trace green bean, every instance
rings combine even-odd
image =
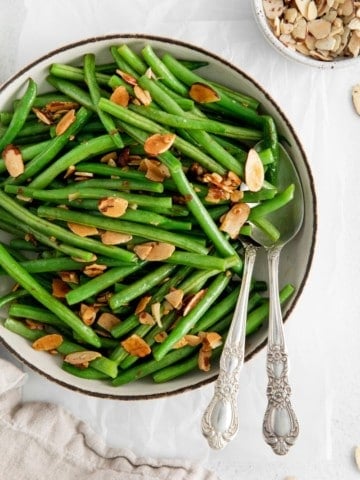
[[[225,258],[222,258],[211,255],[203,255],[187,252],[175,251],[170,257],[165,260],[166,263],[185,265],[200,269],[215,269],[220,271],[224,271],[238,265],[238,256],[233,256]]]
[[[87,298],[97,294],[102,291],[111,286],[115,283],[121,281],[129,275],[141,269],[144,264],[140,264],[127,267],[115,267],[90,280],[84,284],[77,287],[67,293],[65,297],[68,304],[71,305],[75,304],[87,299]]]
[[[96,110],[94,105],[88,92],[72,82],[52,75],[49,75],[46,79],[48,83],[61,92],[65,94],[70,97],[70,98],[84,107],[88,110],[95,112]]]
[[[18,303],[13,303],[9,308],[9,312],[10,317],[19,317],[23,318],[30,319],[57,327],[62,327],[63,323],[57,316],[46,309],[30,305],[26,305]]]
[[[50,184],[59,174],[66,172],[68,168],[83,160],[93,157],[97,155],[101,155],[110,151],[114,148],[112,137],[109,135],[104,135],[90,140],[84,144],[78,145],[51,164],[48,168],[44,170],[35,178],[30,183],[31,188],[44,188]]]
[[[157,193],[163,193],[164,188],[161,182],[157,182],[151,181],[145,178],[129,179],[118,179],[113,178],[109,179],[90,179],[84,182],[77,183],[81,186],[79,188],[87,187],[92,188],[101,188],[119,190],[134,190]]]
[[[271,199],[264,201],[260,204],[252,208],[249,217],[250,221],[256,220],[267,215],[268,214],[284,206],[288,203],[293,199],[295,187],[294,184],[290,184],[286,189],[281,192],[277,194]]]
[[[169,265],[162,265],[152,272],[146,275],[140,279],[134,282],[119,292],[111,296],[109,303],[110,307],[114,310],[121,306],[126,304],[144,294],[157,285],[163,280],[174,270],[175,266]]]
[[[264,140],[265,147],[270,147],[273,157],[273,162],[269,166],[268,174],[269,178],[269,181],[275,185],[277,185],[278,170],[279,168],[278,164],[280,152],[280,148],[278,138],[276,126],[274,120],[271,116],[267,115],[262,115],[263,120]]]
[[[243,105],[229,97],[224,91],[221,92],[219,92],[219,99],[215,106],[221,106],[224,110],[233,114],[248,124],[258,127],[263,127],[263,118],[252,109],[244,107]],[[195,83],[212,84],[205,80],[200,76],[189,70],[172,56],[171,54],[165,53],[161,59],[168,68],[180,81],[189,86]],[[217,88],[212,86],[215,90]]]
[[[124,168],[111,166],[105,164],[101,164],[92,162],[82,162],[76,165],[76,172],[87,172],[96,174],[102,176],[117,177],[126,179],[137,180],[146,180],[145,174],[138,170],[132,170]],[[163,190],[161,188],[160,194]]]
[[[79,335],[85,342],[97,347],[100,347],[100,342],[95,332],[89,327],[84,324],[75,314],[49,293],[17,262],[12,258],[4,247],[0,244],[0,264],[6,272],[33,296],[37,301],[45,306],[69,327]]]
[[[37,86],[35,82],[30,78],[25,92],[15,110],[11,120],[5,132],[0,139],[0,152],[9,144],[14,140],[22,128],[31,109],[36,96],[37,90]]]
[[[50,140],[48,146],[37,155],[28,163],[26,165],[25,172],[14,179],[5,183],[14,183],[18,184],[33,177],[48,165],[68,143],[71,137],[76,134],[89,119],[91,116],[91,112],[81,107],[77,112],[75,121],[65,130],[65,132]]]
[[[82,238],[71,232],[43,219],[42,219],[28,211],[0,190],[0,200],[2,208],[12,215],[21,222],[19,225],[22,229],[24,227],[32,229],[40,234],[48,236],[50,240],[54,237],[54,244],[57,238],[73,246],[87,249],[91,252],[99,253],[113,258],[117,258],[121,260],[131,262],[136,260],[136,256],[130,252],[124,250],[120,248],[102,244],[101,242],[88,238]]]
[[[147,66],[139,56],[135,54],[131,48],[126,44],[123,44],[118,47],[117,46],[117,51],[119,54],[123,59],[136,73],[141,75],[145,73],[148,67]]]
[[[128,109],[115,104],[107,99],[102,98],[99,103],[99,108],[100,108],[126,123],[122,125],[126,132],[133,131],[133,129],[129,129],[129,126],[140,128],[141,130],[145,130],[152,133],[164,133],[167,131],[154,122],[141,116],[138,114]],[[205,168],[210,171],[215,172],[223,175],[226,171],[223,166],[219,165],[214,159],[203,153],[200,149],[183,139],[177,136],[174,142],[174,146],[180,151],[201,164]]]
[[[196,323],[212,304],[213,304],[229,283],[230,279],[229,274],[221,274],[216,277],[207,290],[205,295],[191,311],[186,316],[182,317],[166,338],[153,353],[156,360],[162,359],[174,345],[178,341],[193,328]]]
[[[86,82],[86,63],[84,58],[84,68],[75,67],[70,65],[57,63],[53,63],[50,67],[49,71],[51,75],[65,79],[78,82]],[[95,77],[97,82],[102,85],[108,85],[109,80],[110,76],[104,73],[96,72]]]
[[[104,230],[141,236],[153,241],[157,241],[172,244],[180,248],[197,253],[205,254],[208,250],[202,244],[186,235],[177,233],[175,236],[170,232],[148,225],[138,224],[118,219],[109,218],[57,208],[41,206],[37,211],[38,217],[44,217],[96,227]]]
[[[90,94],[91,99],[95,107],[97,114],[105,129],[111,137],[116,148],[120,148],[124,147],[124,143],[119,132],[118,131],[112,117],[98,108],[98,103],[101,97],[100,89],[98,83],[98,75],[95,71],[95,55],[90,53],[84,55],[84,79],[88,87]],[[107,77],[105,84],[109,81]]]
[[[136,79],[138,78],[138,75],[135,69],[130,66],[129,63],[124,60],[120,54],[117,46],[111,46],[110,49],[111,54],[119,70],[129,74]]]
[[[169,113],[147,106],[146,107],[134,105],[130,105],[129,109],[147,118],[150,118],[159,123],[171,127],[194,130],[203,130],[210,133],[214,133],[237,139],[241,141],[256,141],[262,139],[262,132],[258,130],[240,127],[205,118],[186,117]]]
[[[108,375],[105,374],[91,367],[84,368],[80,368],[66,362],[63,362],[61,366],[62,369],[66,372],[77,377],[90,380],[103,380],[108,378]]]
[[[48,258],[39,258],[20,262],[21,266],[26,269],[27,273],[37,273],[56,272],[68,270],[80,270],[83,268],[83,264],[72,259],[68,257],[60,256],[62,257]]]
[[[19,298],[21,298],[29,295],[27,291],[24,289],[19,289],[17,290],[9,293],[0,297],[0,308],[2,308],[8,304]]]
[[[257,218],[252,220],[252,224],[256,226],[256,227],[264,232],[269,238],[271,242],[272,243],[273,243],[277,242],[280,237],[280,232],[267,218],[263,217],[262,217]],[[251,237],[251,233],[250,231],[250,235]]]
[[[210,84],[218,89],[222,92],[226,93],[229,97],[235,100],[242,105],[247,108],[253,108],[251,109],[256,110],[260,107],[260,102],[253,97],[244,94],[236,91],[230,88],[213,81],[211,81]]]

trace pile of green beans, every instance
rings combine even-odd
[[[280,192],[277,187],[279,143],[275,121],[264,112],[258,100],[206,78],[206,63],[174,58],[169,52],[159,56],[148,43],[139,52],[126,43],[110,47],[111,62],[101,66],[92,52],[84,55],[81,65],[51,64],[47,78],[51,91],[43,95],[33,80],[29,79],[23,96],[15,100],[12,109],[0,113],[0,229],[12,235],[8,243],[0,243],[0,275],[9,275],[18,287],[0,298],[0,307],[7,307],[6,328],[32,342],[48,334],[59,333],[64,340],[56,350],[61,359],[73,352],[96,351],[102,355],[79,367],[62,360],[63,371],[83,378],[105,381],[117,386],[148,376],[156,382],[164,382],[198,369],[198,358],[202,345],[178,344],[188,335],[201,337],[202,332],[216,332],[225,339],[239,291],[242,268],[242,249],[239,235],[250,236],[254,224],[274,239],[280,234],[264,216],[293,200],[293,185]],[[250,215],[234,240],[219,228],[222,218],[234,204],[229,195],[214,203],[208,196],[209,188],[204,173],[225,180],[231,172],[240,179],[242,195],[237,201],[251,205]],[[175,134],[171,147],[152,156],[168,171],[163,180],[155,181],[139,165],[148,155],[145,150],[146,139],[155,134]],[[248,308],[247,335],[254,333],[266,321],[269,309],[266,283],[253,280]],[[260,191],[250,192],[243,188],[246,158],[251,147],[257,150],[265,171],[264,183]],[[139,259],[136,247],[147,242],[170,244],[176,250],[161,260]],[[104,215],[98,207],[103,199],[120,199],[129,205],[124,214],[116,218]],[[209,87],[217,100],[206,104],[195,100],[189,92],[194,83]],[[10,148],[20,154],[24,168],[16,177],[9,174],[7,154]],[[135,336],[144,342],[149,351],[143,356],[128,349],[126,341]],[[74,111],[74,118],[64,131],[57,131],[56,126],[66,111],[68,103]],[[104,231],[127,236],[120,245],[101,241]],[[121,86],[130,98],[128,106],[115,103],[113,94]],[[176,290],[183,294],[183,303],[178,307],[171,306],[166,297]],[[293,286],[285,285],[280,296],[282,304],[295,292]],[[83,236],[69,227],[74,225],[92,228],[93,233]],[[106,328],[98,319],[107,312],[116,322]],[[94,319],[85,321],[80,311],[85,308],[94,308]],[[63,105],[64,113],[50,116],[50,106]],[[146,312],[153,322],[140,323],[141,312]],[[221,345],[213,351],[213,364],[221,352]],[[59,283],[64,290],[60,295],[54,286]],[[139,91],[150,100],[142,103]],[[191,309],[185,306],[197,297]]]

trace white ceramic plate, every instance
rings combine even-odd
[[[222,83],[256,98],[261,102],[263,111],[271,115],[276,121],[280,135],[284,136],[289,142],[287,148],[296,165],[302,182],[306,204],[304,222],[301,230],[294,241],[284,248],[281,260],[280,279],[280,287],[288,282],[296,286],[296,293],[286,307],[284,318],[288,317],[300,296],[305,284],[312,261],[316,232],[316,199],[312,175],[303,149],[295,132],[284,114],[262,87],[241,70],[215,55],[200,48],[182,42],[169,39],[142,35],[114,35],[88,39],[59,49],[48,54],[23,69],[0,88],[0,110],[10,109],[13,100],[22,93],[30,76],[38,83],[40,92],[51,90],[44,80],[48,72],[49,65],[54,62],[80,64],[84,54],[91,52],[96,54],[97,63],[104,63],[112,61],[109,51],[110,46],[128,42],[135,49],[139,49],[149,42],[157,52],[168,51],[178,58],[207,61],[209,64],[204,71],[206,78]],[[120,399],[136,399],[151,398],[178,393],[198,387],[215,379],[217,372],[215,368],[208,373],[195,372],[165,384],[155,384],[147,379],[119,387],[113,387],[104,382],[85,380],[73,376],[65,372],[59,367],[60,359],[55,356],[33,350],[29,342],[7,330],[0,324],[0,335],[4,344],[22,361],[39,373],[64,386],[90,395]],[[266,325],[247,340],[247,360],[264,346],[266,337]],[[259,257],[255,274],[256,278],[266,279],[265,259]],[[7,292],[8,284],[4,282],[0,287],[0,296]]]

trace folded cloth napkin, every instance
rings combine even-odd
[[[0,359],[0,441],[1,448],[0,463],[0,478],[8,480],[74,480],[204,480],[217,480],[216,475],[202,467],[188,461],[145,458],[138,458],[132,451],[107,447],[102,439],[86,424],[78,420],[62,408],[54,404],[37,402],[21,403],[21,387],[26,380],[26,374],[7,361]]]

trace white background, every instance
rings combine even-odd
[[[30,372],[28,382],[24,388],[24,400],[41,400],[59,403],[90,424],[111,446],[131,448],[136,454],[193,459],[213,469],[224,480],[280,480],[291,474],[299,480],[356,479],[360,476],[353,459],[354,448],[360,441],[360,294],[360,119],[353,110],[351,99],[351,87],[360,82],[360,65],[334,71],[323,71],[297,64],[283,58],[268,45],[260,33],[253,17],[250,0],[130,0],[0,0],[0,82],[4,81],[20,68],[51,50],[76,40],[111,33],[146,33],[177,38],[212,51],[244,70],[266,89],[286,114],[298,133],[307,154],[315,181],[318,204],[318,231],[315,255],[311,272],[303,294],[285,327],[291,362],[291,378],[294,402],[301,426],[301,435],[290,453],[285,458],[276,458],[262,438],[261,425],[265,404],[265,357],[263,351],[245,365],[241,379],[239,406],[241,423],[239,433],[230,445],[220,452],[211,451],[202,437],[199,426],[202,414],[212,394],[212,386],[166,399],[134,402],[121,402],[93,399],[61,388]],[[14,361],[2,348],[0,354]]]

